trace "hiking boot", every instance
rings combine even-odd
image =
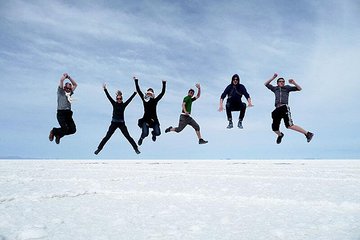
[[[243,129],[242,121],[240,119],[238,122],[238,126],[237,124],[238,128]]]
[[[137,154],[141,154],[140,153],[139,149],[134,149]]]
[[[54,140],[54,135],[53,130],[51,130],[49,136],[49,140],[52,141]]]
[[[307,132],[305,135],[308,143],[312,140],[314,134],[310,132]]]
[[[199,138],[199,144],[205,144],[209,142],[207,141],[205,141],[205,140],[201,138],[200,140]]]
[[[165,133],[167,133],[171,131],[172,127],[171,125],[170,127],[169,127],[165,129]]]
[[[94,152],[95,155],[99,155],[97,154],[102,150],[98,149]]]
[[[231,121],[229,121],[229,123],[227,127],[227,129],[229,129],[233,128],[233,122]]]
[[[144,138],[140,138],[138,141],[138,144],[139,146],[142,145],[143,139]]]
[[[60,142],[60,136],[56,135],[55,138],[56,145],[57,144],[61,143]]]
[[[279,144],[281,143],[282,139],[284,136],[284,135],[281,131],[281,135],[277,137],[276,143]]]

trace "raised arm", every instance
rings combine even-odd
[[[133,77],[135,84],[136,90],[139,95],[141,98],[142,99],[144,99],[144,95],[141,90],[139,86],[138,79],[139,78]]]
[[[66,74],[68,73],[64,73],[61,77],[60,79],[59,86],[62,90],[64,87],[64,82],[68,75]]]
[[[133,93],[128,100],[124,103],[126,107],[129,103],[130,103],[135,96],[137,92],[133,92]]]
[[[273,77],[266,81],[264,84],[266,86],[272,82],[278,75],[277,73],[274,73]]]
[[[72,89],[73,92],[77,87],[78,86],[75,80],[71,77],[69,77],[71,76],[67,74],[67,78],[69,79],[73,86]]]
[[[166,88],[166,80],[162,80],[162,90],[160,94],[155,98],[158,100],[159,100],[164,96]]]
[[[198,83],[195,85],[198,90],[196,98],[198,98],[196,99],[200,98],[201,92],[201,88],[199,83]]]
[[[112,98],[108,92],[106,85],[107,84],[103,84],[103,88],[106,95],[109,101],[113,104],[115,103],[115,100],[113,99]]]
[[[294,79],[289,79],[289,83],[294,85],[298,90],[299,91],[303,90],[302,89],[301,86],[296,83]]]

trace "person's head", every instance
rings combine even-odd
[[[64,87],[64,91],[69,92],[71,92],[73,90],[73,86],[70,82],[66,82],[68,83],[65,83]]]
[[[238,74],[234,74],[232,77],[232,79],[231,84],[236,85],[240,83],[240,79]]]
[[[277,85],[280,86],[284,86],[285,84],[285,79],[281,77],[277,79]]]
[[[148,88],[146,94],[147,97],[154,98],[155,97],[154,90],[152,88]]]
[[[116,101],[120,103],[121,101],[122,103],[122,98],[123,100],[122,95],[122,93],[119,89],[116,93]]]
[[[188,96],[192,97],[193,96],[195,92],[194,89],[189,89],[188,94]]]

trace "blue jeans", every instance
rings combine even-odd
[[[150,128],[148,123],[144,122],[143,121],[142,128],[142,132],[141,137],[142,139],[146,138],[149,134],[149,128]],[[155,123],[152,128],[153,128],[152,134],[153,136],[157,136],[161,135],[161,133],[159,123]]]

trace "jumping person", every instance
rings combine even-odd
[[[97,150],[93,153],[97,155],[103,148],[107,141],[108,141],[118,127],[120,129],[122,133],[132,146],[136,153],[139,154],[140,152],[133,138],[131,137],[125,124],[124,115],[124,113],[125,109],[135,96],[137,92],[134,92],[128,100],[124,103],[123,101],[122,92],[118,90],[116,93],[116,101],[112,99],[106,87],[106,83],[102,86],[107,97],[111,103],[113,107],[113,111],[112,120],[106,135],[102,140],[99,145],[97,149]]]
[[[56,144],[60,144],[60,139],[64,136],[74,134],[76,131],[76,126],[72,117],[73,113],[71,109],[72,98],[70,97],[73,95],[74,91],[77,87],[76,81],[65,72],[61,77],[57,92],[57,119],[60,125],[60,128],[53,128],[50,132],[49,136],[49,140],[52,141],[55,139]],[[67,82],[64,84],[65,79],[67,79],[71,82]]]
[[[302,89],[293,79],[289,79],[289,83],[295,86],[285,85],[285,80],[281,77],[277,79],[277,87],[270,84],[279,74],[275,73],[272,78],[265,82],[265,86],[275,94],[275,109],[272,113],[272,117],[273,121],[272,126],[272,130],[278,135],[276,142],[278,144],[280,144],[284,135],[279,129],[281,121],[284,118],[285,127],[304,134],[308,142],[310,142],[314,134],[298,126],[293,124],[291,117],[291,113],[288,104],[289,97],[289,93],[293,91],[301,91]]]
[[[138,126],[142,129],[142,133],[138,141],[138,145],[141,145],[143,141],[149,134],[149,128],[153,128],[152,135],[152,140],[156,142],[156,137],[161,134],[160,128],[160,124],[157,115],[157,110],[156,112],[157,105],[161,98],[164,96],[166,87],[166,82],[164,79],[162,82],[162,90],[160,94],[156,97],[152,88],[147,89],[145,96],[140,89],[138,80],[135,76],[134,79],[137,92],[141,99],[143,103],[144,109],[144,114],[142,118],[138,122]]]
[[[226,97],[227,97],[226,108],[227,120],[228,118],[229,123],[227,127],[229,129],[233,128],[232,113],[230,112],[235,111],[240,111],[238,123],[238,128],[242,129],[243,127],[242,122],[244,118],[247,106],[246,107],[246,103],[242,102],[241,98],[244,95],[248,102],[248,107],[253,107],[252,102],[250,96],[247,91],[244,85],[240,84],[240,79],[238,74],[236,74],[232,76],[232,78],[231,83],[226,87],[220,98],[220,102],[219,111],[222,112],[224,108],[223,107],[223,102],[225,98]]]
[[[192,104],[193,101],[197,100],[200,96],[201,91],[200,86],[200,84],[195,84],[196,88],[198,89],[197,96],[194,97],[195,90],[191,89],[188,91],[188,95],[184,97],[182,105],[182,112],[180,116],[178,127],[174,128],[172,126],[168,127],[165,131],[165,133],[167,133],[171,131],[174,131],[178,133],[180,132],[188,125],[192,126],[195,130],[197,136],[199,140],[199,144],[205,144],[209,142],[201,138],[200,128],[196,121],[190,116]]]

